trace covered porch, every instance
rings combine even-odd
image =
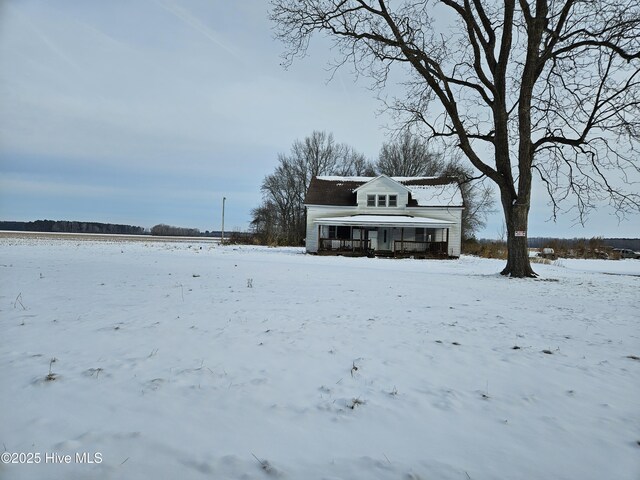
[[[423,258],[447,258],[449,254],[449,231],[454,222],[424,217],[416,217],[404,215],[355,215],[351,216],[323,218],[315,221],[318,232],[318,254],[327,254],[361,256],[365,255],[372,256],[410,257]]]

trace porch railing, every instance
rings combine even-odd
[[[416,241],[396,240],[394,243],[394,253],[403,253],[407,254],[414,253],[419,253],[433,255],[446,255],[448,252],[448,242],[426,242]]]
[[[330,239],[322,238],[320,241],[320,250],[331,251],[367,251],[371,249],[371,244],[370,240],[350,239]]]

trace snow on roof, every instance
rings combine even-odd
[[[418,206],[463,206],[463,201],[461,191],[457,184],[446,184],[444,185],[408,185],[412,198],[417,201]]]
[[[411,195],[408,206],[413,207],[463,207],[463,201],[459,186],[453,177],[424,177],[387,177],[409,191]],[[364,185],[380,177],[360,176],[320,176],[312,178],[305,200],[305,205],[331,205],[356,206],[356,191]]]
[[[326,181],[339,182],[360,182],[365,183],[377,177],[363,176],[317,176],[316,178],[320,180]]]
[[[426,217],[417,217],[406,215],[354,215],[350,216],[332,217],[319,218],[313,222],[322,225],[342,225],[363,226],[418,227],[445,228],[454,224],[454,222]]]
[[[367,176],[316,176],[319,180],[339,182],[360,182],[364,183],[379,177]],[[395,181],[402,183],[403,182],[414,181],[427,180],[431,180],[441,178],[436,176],[426,176],[422,177],[388,177]]]

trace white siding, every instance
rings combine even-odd
[[[319,240],[318,235],[318,225],[313,223],[315,220],[326,217],[345,216],[353,215],[357,213],[355,207],[344,207],[322,206],[307,206],[307,224],[305,245],[307,253],[317,253]]]
[[[392,213],[394,209],[350,207],[316,206],[307,206],[307,218],[306,251],[310,253],[317,253],[319,240],[318,235],[318,225],[314,224],[315,220],[326,217],[348,216],[365,213],[374,214],[388,213]],[[455,222],[449,230],[448,256],[459,257],[461,250],[461,226],[462,208],[432,207],[414,207],[402,209],[402,214],[418,217],[426,217]],[[393,233],[392,238],[400,241],[400,229],[396,228]],[[413,229],[406,229],[405,234],[405,240],[410,240],[409,235],[413,236]],[[432,241],[443,241],[446,239],[441,235],[437,235]]]
[[[408,197],[409,193],[407,188],[387,177],[380,177],[360,187],[356,192],[357,196],[358,213],[375,213],[382,214],[403,212],[408,202]],[[397,207],[367,207],[367,195],[397,195]]]
[[[455,222],[449,230],[449,236],[448,255],[454,257],[459,257],[461,250],[461,227],[462,209],[453,207],[449,208],[445,207],[429,207],[417,208],[406,208],[405,214],[412,215],[418,217],[426,217]],[[445,241],[445,238],[434,238],[433,241]]]
[[[411,215],[415,217],[426,217],[455,222],[449,229],[449,256],[460,257],[461,235],[462,207],[406,207],[409,200],[409,194],[405,187],[386,177],[380,177],[362,186],[356,191],[358,206],[344,207],[320,205],[307,205],[307,225],[306,250],[310,253],[318,253],[318,226],[313,221],[326,217],[335,217],[362,214]],[[367,207],[367,195],[398,195],[398,206],[394,208],[388,207]],[[400,241],[400,228],[394,230],[392,238]],[[445,241],[444,235],[439,234],[432,241]],[[413,238],[413,229],[407,229],[405,235],[409,233]],[[410,236],[405,236],[405,240],[410,240]]]

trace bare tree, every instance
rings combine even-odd
[[[264,178],[261,189],[263,194],[264,207],[272,209],[275,221],[271,226],[270,234],[275,236],[269,239],[270,242],[296,244],[300,238],[298,234],[301,222],[300,218],[304,216],[303,207],[300,200],[304,198],[304,186],[300,180],[301,176],[300,172],[296,170],[294,163],[284,155],[279,155],[280,162],[273,173]]]
[[[278,221],[277,208],[274,204],[267,200],[265,200],[260,206],[253,209],[251,213],[252,216],[251,227],[253,231],[261,242],[269,245],[278,243]]]
[[[636,0],[505,0],[501,3],[476,0],[303,0],[272,0],[271,19],[276,23],[276,35],[287,44],[286,60],[305,54],[312,34],[320,32],[331,37],[339,54],[338,65],[351,62],[357,73],[369,76],[382,88],[393,65],[404,65],[410,77],[404,99],[399,99],[393,107],[408,122],[420,123],[431,138],[456,146],[481,175],[488,178],[498,186],[507,230],[508,260],[502,274],[520,277],[535,276],[528,259],[526,235],[534,174],[545,185],[555,216],[568,199],[582,222],[598,202],[606,198],[619,214],[640,210],[640,195],[620,189],[640,173],[636,153],[640,138],[640,3]]]
[[[408,177],[440,175],[444,171],[445,163],[442,156],[434,153],[430,150],[426,142],[416,135],[412,135],[412,133],[406,130],[394,141],[383,143],[376,166],[379,173],[391,176],[404,176]]]
[[[351,147],[345,145],[341,159],[335,167],[333,174],[341,176],[375,176],[375,167],[364,155],[356,151]]]
[[[304,201],[311,178],[318,175],[360,175],[369,173],[373,168],[364,156],[346,144],[336,143],[331,133],[315,131],[303,140],[295,140],[289,154],[280,154],[278,165],[273,173],[265,177],[262,184],[263,204],[252,211],[253,217],[252,224],[256,232],[266,242],[293,245],[300,245],[305,235],[306,224]]]
[[[483,181],[474,178],[472,168],[463,164],[456,158],[444,164],[442,175],[456,178],[461,188],[465,208],[462,213],[462,236],[463,240],[474,238],[476,232],[481,229],[486,225],[486,219],[488,214],[494,211],[494,207],[495,203],[492,188]]]
[[[455,178],[460,185],[465,206],[462,216],[462,239],[471,239],[477,231],[485,225],[487,215],[492,211],[494,203],[491,188],[480,181],[474,180],[471,168],[462,164],[455,155],[445,161],[443,155],[432,152],[429,148],[426,141],[405,129],[400,136],[394,140],[383,144],[376,165],[377,173],[393,176],[443,176]]]

